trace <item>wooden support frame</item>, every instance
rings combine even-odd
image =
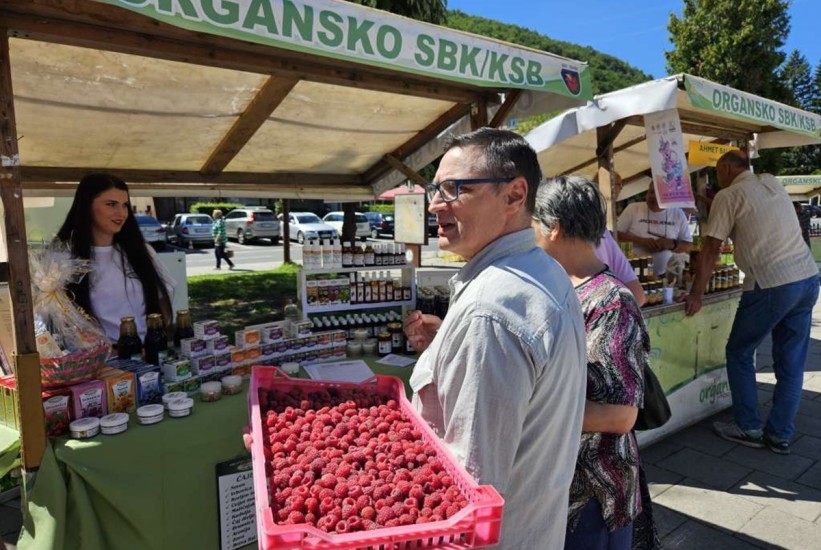
[[[489,127],[497,128],[505,121],[522,94],[522,91],[517,89],[506,92],[504,100],[488,124]]]
[[[642,134],[642,135],[632,139],[624,143],[617,147],[612,148],[613,155],[636,145],[646,140],[646,134]],[[566,174],[570,174],[583,169],[597,162],[597,158],[594,158],[579,164],[563,172]]]
[[[616,200],[618,193],[614,182],[618,176],[613,165],[613,132],[615,125],[608,125],[597,128],[597,149],[600,153],[597,158],[598,170],[598,186],[607,204],[607,227],[615,233],[617,217],[616,214]],[[622,129],[623,125],[618,130]]]
[[[32,293],[28,257],[16,123],[14,109],[8,34],[0,27],[0,161],[0,198],[3,204],[5,240],[8,248],[9,266],[9,287],[11,300],[15,350],[13,356],[17,385],[22,441],[22,455],[24,468],[30,471],[39,467],[45,450],[46,438],[41,393],[40,365],[35,342]]]
[[[226,134],[200,170],[203,175],[215,175],[221,173],[224,169],[236,156],[288,95],[300,80],[296,78],[287,78],[269,77],[243,113]]]
[[[488,116],[487,109],[488,105],[486,97],[480,97],[471,107],[471,129],[475,130],[483,127],[488,126]]]
[[[410,180],[419,185],[423,186],[423,187],[429,183],[422,176],[395,157],[391,155],[385,155],[384,158],[387,163],[391,165],[391,167],[399,171]]]
[[[364,183],[361,177],[355,174],[300,173],[290,172],[269,173],[263,172],[225,172],[209,176],[196,171],[178,171],[84,167],[43,167],[23,166],[22,171],[22,182],[27,183],[41,182],[44,186],[49,184],[45,182],[66,181],[79,181],[85,174],[95,171],[101,171],[114,174],[130,184],[137,183],[161,185],[165,183],[194,184],[239,184],[286,185],[342,184],[359,185]]]

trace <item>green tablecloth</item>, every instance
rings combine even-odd
[[[133,550],[174,549],[219,550],[219,540],[215,465],[245,453],[241,438],[243,427],[248,424],[247,397],[243,394],[224,397],[216,403],[204,403],[196,400],[192,416],[180,419],[167,418],[157,425],[140,426],[133,417],[127,432],[112,436],[99,435],[84,442],[60,437],[50,441],[28,502],[28,512],[18,545],[19,550]],[[397,375],[407,384],[412,367],[401,369],[379,366],[369,357],[367,361],[376,373]]]
[[[0,426],[0,479],[12,469],[20,464],[19,456],[20,444],[20,436],[19,432],[5,426]]]

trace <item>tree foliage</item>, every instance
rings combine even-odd
[[[447,16],[446,0],[348,0],[350,2],[385,11],[422,21],[436,24],[440,24],[444,23]]]
[[[786,57],[782,50],[790,29],[787,0],[684,0],[682,18],[671,13],[668,27],[675,50],[665,52],[668,68],[671,73],[686,72],[770,99],[786,100],[786,89],[778,77],[778,69]]]
[[[780,76],[789,93],[787,103],[804,110],[820,113],[821,99],[818,78],[821,73],[821,64],[816,70],[815,79],[813,75],[811,65],[803,55],[797,50],[793,50],[780,71]],[[783,175],[805,175],[817,173],[821,170],[821,147],[815,145],[790,148],[784,151],[782,158],[782,168],[780,172]]]

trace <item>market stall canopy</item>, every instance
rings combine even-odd
[[[424,188],[419,185],[414,185],[412,189],[408,189],[408,187],[403,185],[404,186],[396,187],[384,192],[377,197],[377,200],[392,200],[395,196],[399,195],[414,194],[420,194],[424,193]]]
[[[813,197],[821,194],[821,175],[797,175],[795,176],[778,176],[777,178],[784,186],[794,201],[808,202]]]
[[[158,196],[197,196],[212,195],[323,199],[349,201],[368,200],[393,187],[441,154],[444,132],[466,132],[474,125],[503,125],[507,120],[574,106],[592,98],[588,65],[554,55],[436,26],[337,0],[239,0],[217,3],[207,0],[4,0],[0,5],[0,24],[8,29],[21,174],[27,195],[66,195],[82,175],[92,170],[114,172],[131,184],[135,194]]]
[[[650,166],[643,115],[676,108],[679,114],[685,144],[693,141],[723,144],[754,139],[756,149],[778,148],[821,143],[821,116],[762,98],[686,74],[679,74],[599,96],[585,106],[569,110],[546,122],[527,134],[526,138],[538,153],[543,172],[547,175],[575,174],[593,178],[597,171],[597,159],[600,153],[598,133],[605,127],[611,134],[614,168],[621,176],[624,184],[618,199],[623,199],[646,189],[650,182],[649,173]],[[691,171],[701,166],[689,166]]]

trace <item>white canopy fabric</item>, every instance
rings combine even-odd
[[[685,73],[645,83],[596,97],[585,106],[566,111],[531,131],[526,138],[538,153],[542,169],[546,175],[576,174],[592,178],[596,175],[597,129],[625,119],[627,123],[613,142],[614,154],[614,167],[626,183],[618,198],[623,199],[646,189],[651,179],[643,175],[650,167],[643,120],[645,114],[676,108],[681,119],[685,145],[691,141],[722,141],[755,139],[757,149],[762,149],[821,143],[821,116],[751,95]],[[697,170],[699,166],[689,166],[690,170]]]
[[[2,0],[0,19],[10,32],[10,56],[21,169],[27,195],[65,194],[85,171],[104,170],[119,173],[138,194],[157,196],[216,195],[322,199],[344,201],[369,200],[408,178],[385,160],[387,154],[416,171],[440,155],[443,135],[469,130],[477,110],[485,109],[489,121],[507,98],[517,98],[512,109],[504,108],[502,121],[580,104],[592,97],[586,64],[542,52],[431,25],[337,0],[266,1],[234,0],[218,10],[210,0],[165,1],[157,0]]]

